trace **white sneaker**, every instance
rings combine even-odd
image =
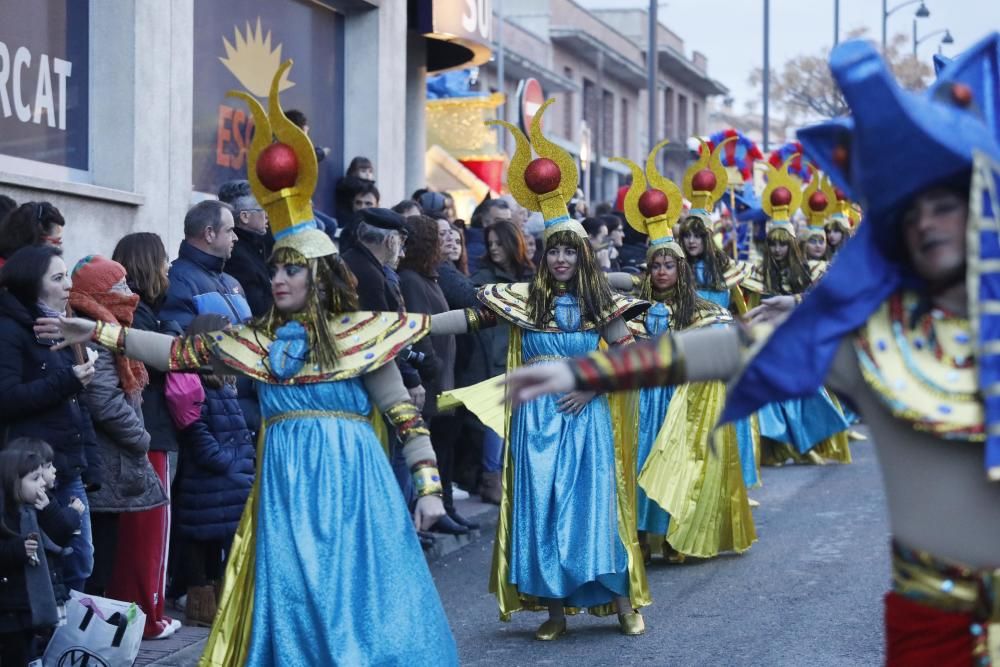
[[[469,493],[463,490],[459,487],[453,483],[452,485],[453,489],[452,495],[454,500],[465,500],[470,497]]]

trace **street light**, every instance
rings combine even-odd
[[[887,0],[882,0],[882,49],[884,54],[887,47],[887,23],[889,16],[904,7],[920,2],[920,6],[915,13],[915,18],[926,18],[930,16],[930,12],[923,0],[908,0],[897,5],[890,9],[887,6]]]
[[[930,38],[943,33],[945,33],[941,40],[941,44],[945,44],[949,45],[955,43],[949,29],[945,29],[934,31],[918,39],[917,34],[917,27],[916,20],[913,21],[913,55],[915,59],[917,55],[918,46]]]

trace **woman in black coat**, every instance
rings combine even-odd
[[[79,535],[74,535],[69,545],[74,552],[63,559],[64,581],[69,588],[82,590],[93,569],[93,542],[87,492],[99,489],[101,464],[94,430],[88,411],[78,397],[94,377],[94,363],[85,359],[83,352],[66,349],[54,352],[50,348],[54,341],[45,337],[48,332],[34,330],[34,320],[42,316],[57,316],[65,313],[71,284],[66,266],[58,249],[50,246],[30,246],[13,253],[0,272],[0,382],[0,421],[3,425],[3,444],[17,437],[30,437],[44,440],[52,446],[57,474],[55,495],[60,505],[66,508],[74,498],[80,499],[88,509],[83,513]]]
[[[455,388],[456,343],[453,334],[425,338],[415,345],[414,349],[424,354],[436,370],[435,377],[426,379],[422,368],[421,372],[427,394],[422,415],[429,422],[432,442],[435,452],[443,488],[443,500],[447,514],[438,521],[432,530],[452,534],[463,534],[476,525],[466,520],[455,511],[452,491],[454,448],[461,429],[452,410],[446,414],[438,411],[436,398],[441,392]],[[401,291],[408,312],[435,314],[450,310],[448,302],[438,283],[438,267],[441,262],[443,243],[450,240],[450,235],[440,235],[437,221],[424,215],[407,218],[411,228],[405,245],[405,256],[400,263],[399,274]]]

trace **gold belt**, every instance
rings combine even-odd
[[[543,363],[561,361],[565,361],[568,357],[557,355],[540,355],[531,358],[524,362],[525,365],[531,365],[539,363]]]
[[[975,656],[990,657],[993,665],[1000,667],[1000,569],[978,569],[940,559],[926,552],[913,549],[893,541],[893,588],[896,593],[921,604],[943,611],[970,614],[975,620],[969,630],[976,638]]]
[[[321,418],[332,419],[347,419],[356,421],[367,422],[369,421],[368,417],[360,414],[343,411],[313,410],[294,410],[281,413],[266,419],[268,425],[290,420]]]

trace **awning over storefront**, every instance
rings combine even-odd
[[[551,27],[550,32],[550,37],[553,42],[571,51],[578,57],[597,66],[597,52],[603,53],[605,60],[605,75],[618,79],[637,88],[643,88],[646,84],[646,70],[614,49],[584,30],[571,27]]]
[[[679,83],[704,96],[723,95],[729,93],[729,89],[719,82],[711,78],[699,70],[687,59],[680,53],[671,47],[661,45],[658,50],[659,65],[661,73],[667,73]]]
[[[427,69],[429,74],[463,67],[479,66],[489,61],[491,55],[492,1],[488,0],[469,2],[465,0],[410,0],[410,25],[412,29],[424,35],[426,39]]]

